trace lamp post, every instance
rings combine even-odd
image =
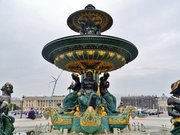
[[[156,101],[157,113],[157,117],[159,117],[159,106],[158,97],[157,96],[155,97]]]
[[[21,107],[21,111],[20,118],[22,118],[23,108],[23,104],[25,96],[22,96]]]

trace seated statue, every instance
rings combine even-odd
[[[13,124],[15,120],[12,116],[8,116],[9,106],[8,106],[10,102],[11,96],[12,91],[13,93],[13,86],[9,83],[7,83],[1,88],[2,92],[2,96],[0,98],[0,135],[13,135],[14,128]]]
[[[80,79],[79,78],[78,74],[74,73],[72,74],[72,78],[75,82],[75,84],[71,84],[68,88],[68,89],[72,89],[74,91],[70,93],[65,97],[65,98],[63,102],[64,113],[65,112],[69,112],[73,111],[78,103],[78,96],[77,94],[81,87]]]
[[[63,105],[64,111],[64,113],[69,114],[69,113],[74,114],[75,110],[78,104],[81,112],[85,112],[88,107],[91,106],[95,109],[98,108],[96,109],[100,108],[100,104],[103,104],[104,106],[105,112],[110,113],[116,113],[116,99],[112,94],[111,95],[107,89],[109,87],[109,83],[107,80],[109,76],[109,73],[104,73],[104,76],[100,78],[100,96],[97,95],[98,87],[97,81],[93,79],[93,73],[90,71],[88,71],[87,70],[85,79],[80,83],[80,78],[79,80],[78,74],[72,74],[72,77],[75,82],[76,83],[71,85],[68,87],[74,91],[72,92],[65,97]]]
[[[98,85],[96,81],[93,78],[93,73],[90,71],[89,70],[86,74],[86,78],[82,81],[81,85],[81,89],[79,94],[78,103],[80,104],[80,108],[83,113],[87,108],[88,106],[92,106],[95,110],[97,103],[97,93],[96,95],[97,91]]]
[[[110,94],[108,90],[109,86],[109,81],[106,80],[109,78],[109,73],[104,73],[104,74],[100,79],[100,93],[103,99],[103,100],[105,107],[107,113],[115,113],[116,111],[116,98],[111,94]]]
[[[168,98],[167,102],[168,106],[168,115],[171,116],[172,116],[172,120],[171,121],[174,126],[174,129],[171,131],[172,135],[178,135],[176,134],[180,133],[180,80],[178,80],[178,81],[172,84],[171,86],[172,92],[171,90],[170,94],[174,94],[169,98]]]

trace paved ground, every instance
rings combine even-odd
[[[171,126],[170,119],[172,118],[168,117],[164,117],[160,116],[161,117],[153,116],[149,116],[146,118],[136,118],[131,120],[131,124],[133,125],[133,123],[141,123],[145,126],[146,132],[152,135],[170,135],[170,131],[172,128],[172,124]],[[133,126],[131,126],[132,128],[133,131]]]
[[[131,132],[137,132],[138,128],[138,123],[139,125],[143,124],[147,133],[147,135],[170,135],[170,133],[169,133],[172,127],[171,126],[170,119],[171,118],[166,115],[160,115],[160,117],[154,116],[149,116],[145,118],[138,118],[132,119],[130,120],[131,126]],[[18,116],[16,116],[16,120],[14,124],[15,128],[15,133],[17,132],[21,132],[28,131],[32,129],[35,129],[36,126],[42,125],[46,125],[51,123],[50,120],[47,120],[43,118],[41,118],[33,120],[27,119],[24,116],[21,120]],[[126,132],[126,128],[125,131],[123,132]],[[133,135],[133,133],[131,134]],[[135,125],[137,126],[134,126]],[[137,131],[134,131],[135,130]]]

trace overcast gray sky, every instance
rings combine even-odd
[[[0,83],[0,88],[7,82],[13,83],[14,89],[13,97],[32,96],[51,96],[53,87],[53,83],[48,83],[54,80],[51,76],[57,77],[62,71],[42,58],[41,52],[45,44],[55,39],[71,35],[78,35],[78,33],[73,32],[67,25],[67,19],[70,14],[78,10],[84,9],[87,4],[93,4],[97,9],[105,11],[111,15],[113,19],[113,24],[111,28],[102,34],[123,38],[135,44],[139,51],[138,57],[132,62],[131,62],[120,69],[110,72],[110,86],[109,91],[117,96],[138,95],[156,95],[161,96],[163,92],[169,97],[170,85],[175,81],[180,79],[180,9],[180,0],[106,0],[0,0]],[[71,73],[64,71],[59,79],[54,95],[65,95],[68,93],[67,88],[72,81],[71,77]]]

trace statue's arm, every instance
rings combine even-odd
[[[76,91],[80,90],[81,89],[81,85],[80,81],[76,81],[75,85],[73,86],[73,90]]]
[[[176,105],[180,105],[180,99],[175,97],[176,96],[172,96],[173,101]]]
[[[81,89],[84,89],[84,82],[82,82],[81,85]]]
[[[167,101],[168,105],[167,111],[168,109],[168,115],[174,117],[180,117],[180,112],[177,112],[177,110],[175,110],[176,102],[175,101],[177,100],[173,100],[175,99],[171,97],[171,99],[170,97]],[[177,107],[179,107],[178,105]]]
[[[80,86],[79,92],[82,94],[86,93],[85,92],[85,86],[83,85],[85,85],[83,81],[82,83],[81,81]]]
[[[109,88],[110,84],[107,80],[105,86],[106,84],[106,88]]]
[[[173,108],[174,107],[168,107],[167,111],[168,109],[168,115],[174,117],[180,117],[180,113],[176,112]]]
[[[98,89],[98,85],[95,81],[94,83],[94,90],[96,93]]]

